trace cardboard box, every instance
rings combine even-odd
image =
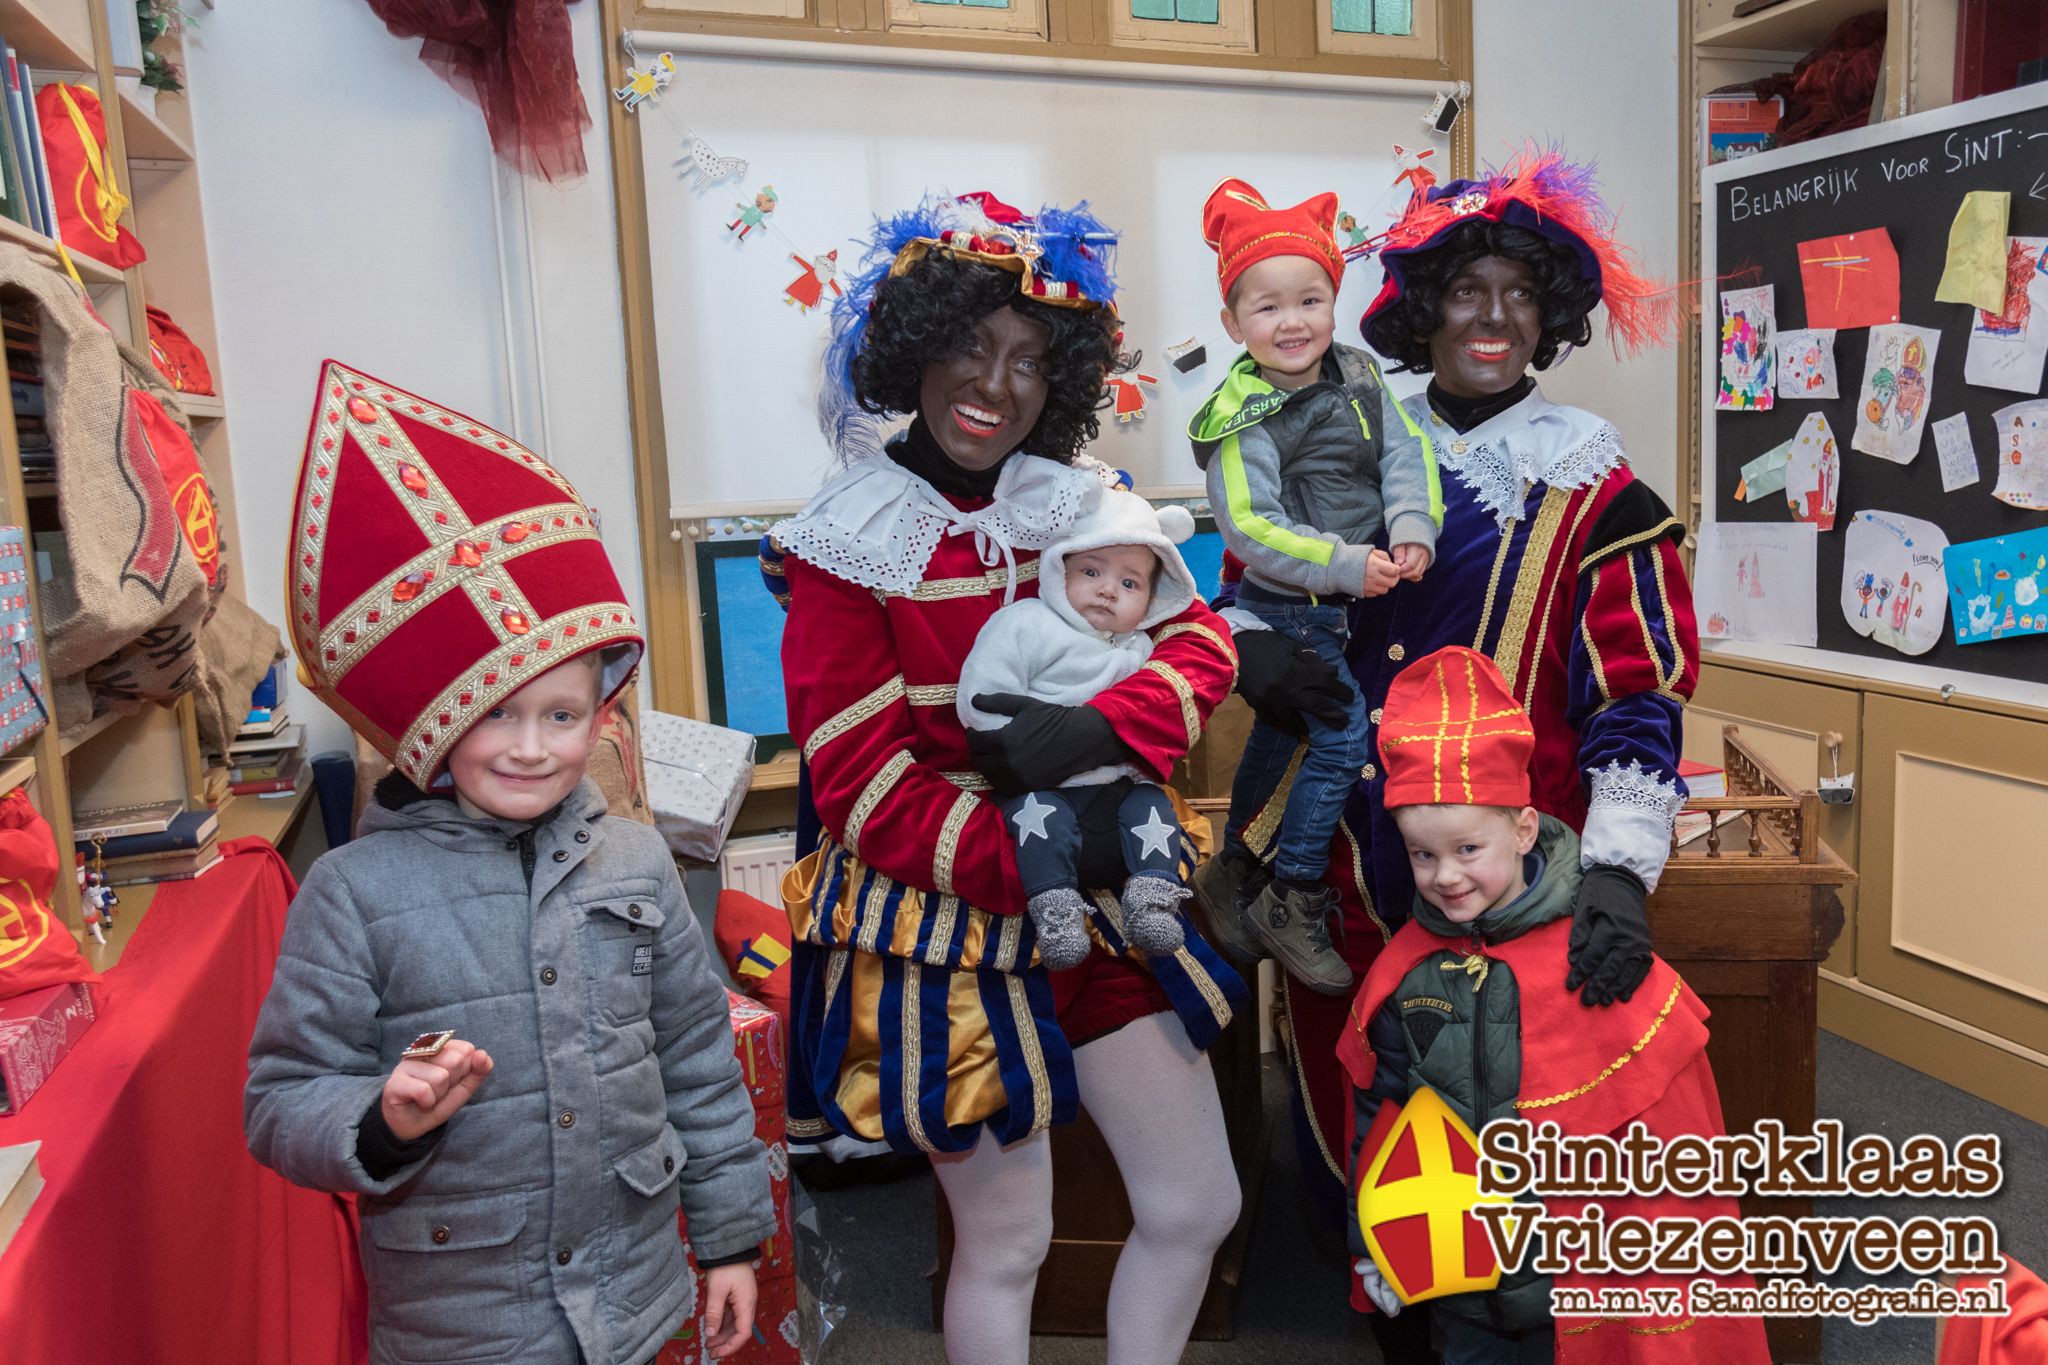
[[[90,983],[64,983],[0,1001],[0,1114],[16,1113],[47,1080],[54,1068],[77,1042],[96,1016]]]

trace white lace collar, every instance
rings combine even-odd
[[[1550,403],[1536,386],[1524,399],[1462,435],[1430,410],[1425,392],[1411,395],[1403,405],[1418,422],[1427,424],[1439,467],[1455,475],[1504,529],[1521,515],[1530,487],[1538,483],[1572,490],[1594,483],[1626,459],[1618,432],[1610,423],[1583,409]]]
[[[1004,600],[1014,595],[1016,550],[1041,550],[1061,538],[1113,476],[1095,460],[1083,458],[1070,465],[1022,453],[1007,460],[988,506],[972,512],[958,509],[923,480],[884,455],[859,461],[829,481],[799,514],[772,527],[771,534],[786,551],[857,586],[898,594],[909,593],[921,580],[938,543],[947,535],[972,534],[984,566],[1005,565],[1010,572]]]

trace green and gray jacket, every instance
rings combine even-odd
[[[1389,544],[1419,543],[1433,550],[1443,511],[1438,471],[1430,439],[1386,389],[1379,369],[1367,351],[1332,344],[1316,381],[1289,393],[1265,381],[1249,354],[1242,355],[1189,424],[1196,462],[1205,472],[1209,502],[1228,549],[1244,563],[1248,580],[1273,591],[1321,597],[1359,593],[1372,540],[1386,529]]]
[[[1487,958],[1483,973],[1467,970],[1467,953],[1448,944],[1411,968],[1367,1025],[1376,1063],[1372,1089],[1353,1092],[1356,1122],[1352,1166],[1356,1171],[1362,1139],[1386,1099],[1404,1102],[1421,1086],[1428,1085],[1476,1132],[1493,1119],[1512,1117],[1521,1082],[1521,993],[1512,968],[1499,958]],[[1453,924],[1418,895],[1413,916],[1420,927],[1447,941],[1501,943],[1571,914],[1581,877],[1578,835],[1552,816],[1542,815],[1536,849],[1524,860],[1528,889],[1510,905],[1488,912],[1467,927]],[[1503,1274],[1499,1287],[1491,1292],[1451,1295],[1428,1301],[1431,1306],[1502,1332],[1520,1333],[1548,1323],[1550,1280],[1525,1268]],[[1367,1254],[1356,1218],[1347,1218],[1354,1255]],[[1561,979],[1567,964],[1555,964]]]

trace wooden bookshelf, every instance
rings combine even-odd
[[[169,312],[203,350],[220,384],[219,351],[213,321],[212,284],[198,190],[196,142],[186,101],[178,94],[150,99],[115,78],[105,0],[0,0],[0,33],[34,71],[38,87],[58,78],[91,87],[100,94],[115,182],[133,203],[123,221],[142,242],[149,259],[126,272],[72,249],[70,259],[98,314],[122,340],[146,355],[149,349],[146,308],[154,304]],[[36,805],[51,824],[68,873],[73,804],[177,798],[199,806],[204,772],[191,699],[64,727],[56,723],[54,679],[46,679],[53,721],[33,743],[0,761],[0,784],[26,762]],[[180,401],[216,498],[222,558],[230,566],[229,591],[240,596],[247,569],[240,563],[224,402],[210,395]],[[63,509],[56,485],[23,483],[10,393],[0,409],[0,523],[29,527],[33,559],[35,534],[61,531]],[[303,793],[291,799],[236,802],[223,812],[222,839],[251,833],[279,839],[301,818],[308,800]],[[126,888],[112,943],[87,946],[97,965],[110,965],[146,909],[153,887]],[[59,274],[66,270],[59,244],[9,219],[0,218],[0,239],[26,246]],[[75,884],[68,874],[58,880],[56,907],[75,932],[82,928]],[[175,34],[157,43],[169,60],[183,64]]]

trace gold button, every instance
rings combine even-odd
[[[1388,658],[1393,661],[1398,662],[1405,658],[1405,649],[1401,644],[1395,643],[1388,648]]]
[[[1383,708],[1375,707],[1370,713],[1370,722],[1376,725],[1382,722]]]
[[[1453,453],[1462,455],[1468,451],[1468,444],[1463,441],[1455,441],[1450,445]]]
[[[1364,765],[1361,771],[1361,775],[1365,780],[1370,781],[1377,777],[1376,765],[1369,763]]]

